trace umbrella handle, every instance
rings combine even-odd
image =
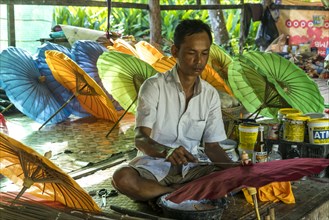
[[[42,125],[38,130],[40,131],[50,120],[58,114],[58,112],[59,112],[70,102],[78,95],[79,95],[79,92],[85,88],[85,87],[89,85],[87,84],[85,84],[82,88],[78,90],[78,92],[73,94],[58,110],[45,122]]]
[[[255,212],[256,214],[257,220],[261,220],[259,211],[258,207],[257,194],[257,189],[254,187],[247,187],[247,189],[249,193],[252,197],[254,205]]]
[[[75,94],[73,94],[58,110],[48,119],[44,122],[38,130],[40,131],[51,119],[55,117],[58,113],[59,112],[68,104],[69,104],[70,100],[71,102],[74,97],[75,99]]]
[[[106,137],[110,136],[109,135],[119,123],[124,116],[125,116],[129,109],[130,109],[137,99],[138,96],[136,96],[136,97],[130,105],[120,117],[110,130],[107,134]]]

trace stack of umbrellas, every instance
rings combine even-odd
[[[90,41],[77,41],[74,45],[72,51],[62,46],[48,42],[39,47],[36,54],[33,56],[28,52],[20,48],[9,47],[1,52],[0,57],[0,61],[2,65],[0,72],[0,85],[6,92],[9,99],[15,106],[20,111],[32,119],[43,124],[39,129],[41,129],[46,123],[53,124],[64,121],[72,114],[80,117],[93,116],[116,122],[117,118],[116,108],[113,105],[113,100],[110,94],[106,92],[98,75],[98,71],[96,67],[96,62],[100,54],[107,49],[96,42]],[[59,63],[55,56],[46,56],[46,51],[56,51],[66,57]],[[100,97],[107,100],[105,105],[98,105]],[[59,66],[64,66],[60,70],[55,77],[55,73]],[[67,85],[70,80],[70,87]],[[48,63],[52,63],[51,68]],[[84,86],[84,90],[80,90]]]

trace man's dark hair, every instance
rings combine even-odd
[[[187,20],[182,20],[177,26],[175,29],[174,38],[174,43],[176,47],[179,47],[183,42],[185,37],[196,33],[205,32],[208,34],[211,44],[213,40],[211,32],[211,29],[209,25],[200,20],[195,20],[185,19]]]

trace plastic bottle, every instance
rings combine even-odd
[[[289,159],[296,158],[300,158],[301,156],[299,151],[297,147],[297,145],[291,145],[291,149],[288,151],[287,158]]]
[[[277,144],[273,144],[272,149],[269,153],[268,156],[268,161],[279,160],[283,159],[282,158],[281,153],[279,151],[279,145]]]

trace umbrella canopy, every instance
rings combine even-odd
[[[278,160],[262,163],[257,163],[250,166],[240,166],[226,169],[222,171],[214,172],[210,174],[188,183],[183,186],[169,195],[167,199],[176,203],[179,203],[186,200],[219,199],[223,197],[228,193],[238,188],[249,187],[260,187],[272,182],[293,181],[298,180],[304,176],[307,176],[319,173],[329,165],[329,159],[319,158],[298,158],[294,159]]]
[[[102,31],[94,30],[87,28],[80,27],[67,25],[60,25],[67,39],[71,46],[73,46],[74,43],[79,40],[91,40],[95,41],[105,36],[106,33]]]
[[[305,72],[296,65],[281,56],[274,53],[256,52],[247,52],[243,56],[248,64],[261,74],[265,76],[268,81],[273,84],[275,88],[282,97],[294,108],[299,109],[302,113],[306,113],[315,112],[322,113],[324,109],[324,99],[321,94],[317,85],[313,80],[309,78]]]
[[[134,45],[138,54],[140,59],[146,62],[151,65],[164,56],[162,53],[149,43],[145,41],[139,41]]]
[[[96,65],[99,56],[104,52],[109,50],[96,41],[84,40],[78,40],[80,41],[76,41],[72,47],[71,51],[73,56],[75,57],[75,61],[90,77],[94,79],[97,83],[103,90],[110,99],[114,105],[117,110],[122,110],[122,108],[113,98],[104,87],[100,77],[99,78],[98,69]]]
[[[212,67],[207,64],[204,69],[200,76],[203,79],[209,83],[215,88],[220,91],[233,95],[232,91],[231,90],[224,80],[220,77]],[[159,59],[154,63],[152,65],[157,71],[163,73],[171,69],[176,63],[176,62],[175,58],[171,56],[169,57],[164,56]]]
[[[38,197],[61,203],[68,207],[85,211],[94,212],[99,212],[100,209],[90,196],[69,176],[54,164],[46,157],[41,155],[32,149],[13,139],[1,133],[0,134],[0,173],[12,180],[16,184],[23,187],[22,189],[15,199],[17,199],[27,190],[32,194]]]
[[[75,62],[92,78],[102,87],[102,82],[99,76],[98,71],[96,64],[99,57],[103,52],[108,51],[108,49],[97,42],[96,41],[84,40],[79,40],[74,43],[72,47],[71,52],[73,54]]]
[[[32,119],[40,123],[43,123],[64,104],[64,101],[59,94],[63,92],[62,88],[53,87],[54,80],[48,75],[42,75],[37,68],[37,64],[30,53],[22,49],[13,47],[9,47],[0,53],[0,61],[1,65],[0,72],[0,83],[9,99],[15,106],[20,111]],[[61,122],[68,118],[71,112],[68,108],[65,108],[57,114],[50,122],[52,124]]]
[[[229,67],[229,83],[235,96],[242,104],[248,112],[259,114],[268,117],[273,118],[277,118],[277,113],[280,108],[290,107],[285,98],[280,95],[273,84],[268,81],[266,77],[254,68],[244,61],[239,58],[235,58]]]
[[[227,85],[223,79],[215,72],[215,70],[208,65],[206,65],[206,66],[200,77],[209,83],[215,88],[219,91],[221,91],[229,94],[233,96],[233,94],[231,90]]]
[[[72,92],[67,89],[55,79],[46,61],[45,52],[48,50],[54,50],[62,52],[70,58],[73,59],[74,56],[69,49],[63,46],[49,42],[47,42],[38,47],[37,52],[34,56],[35,61],[36,60],[38,68],[40,72],[40,74],[46,76],[49,88],[57,95],[59,99],[63,101],[63,103],[67,101],[72,95]],[[77,116],[80,117],[86,117],[91,115],[83,108],[78,100],[74,99],[73,100],[69,102],[65,108],[72,112],[72,114]]]
[[[145,80],[156,73],[156,70],[150,65],[136,57],[130,55],[115,51],[108,52],[104,52],[99,58],[97,64],[99,71],[100,76],[104,83],[105,88],[107,88],[113,96],[119,103],[122,107],[130,112],[135,114],[136,108],[136,104],[134,103],[137,98],[140,87]]]
[[[210,52],[208,61],[208,65],[210,65],[225,81],[226,83],[228,80],[228,69],[229,65],[232,61],[233,60],[231,56],[221,47],[214,43],[215,44],[212,44],[210,48]]]
[[[123,39],[119,38],[113,42],[113,46],[109,46],[108,48],[109,50],[113,50],[121,52],[127,54],[137,57],[139,57],[138,53],[135,48],[134,46],[133,46],[128,42]]]
[[[48,50],[46,53],[46,60],[56,80],[60,82],[61,84],[72,92],[79,101],[83,108],[88,112],[98,118],[109,120],[116,122],[118,118],[117,113],[111,101],[105,93],[93,79],[87,74],[72,60],[63,53],[56,51],[52,50]]]
[[[170,56],[164,56],[156,61],[156,62],[152,64],[153,68],[157,70],[158,72],[163,73],[173,68],[176,63],[176,61],[174,57]]]

